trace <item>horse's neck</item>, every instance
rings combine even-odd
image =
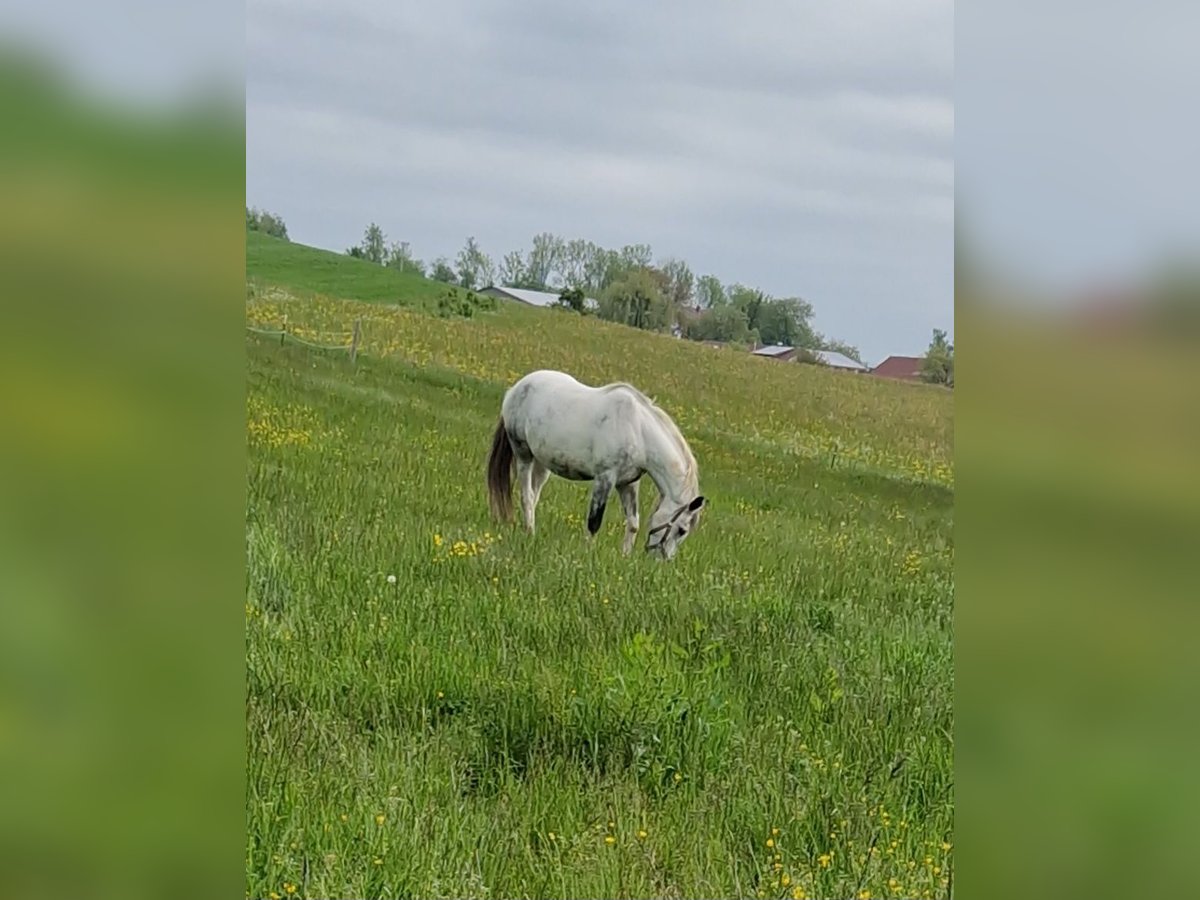
[[[680,441],[652,410],[643,409],[647,424],[643,429],[646,444],[645,448],[647,471],[662,496],[679,506],[691,499],[689,495],[693,491],[691,483],[693,475],[686,450],[680,446]]]

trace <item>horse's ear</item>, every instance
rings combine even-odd
[[[695,512],[699,510],[704,506],[706,501],[704,496],[700,495],[692,500],[688,507],[688,512]]]

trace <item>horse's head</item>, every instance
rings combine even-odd
[[[704,496],[697,496],[689,503],[673,509],[661,504],[652,516],[647,536],[646,551],[654,553],[667,560],[672,559],[680,545],[695,528],[698,523],[701,511],[706,502]]]

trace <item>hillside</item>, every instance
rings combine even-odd
[[[928,896],[946,896],[952,868],[953,407],[949,391],[749,357],[551,310],[509,305],[469,318],[439,318],[419,310],[446,287],[295,245],[259,240],[248,266],[247,321],[337,343],[357,319],[363,328],[360,359],[248,334],[247,891],[252,895],[373,896]],[[538,366],[563,368],[592,383],[627,379],[655,397],[679,424],[695,452],[709,508],[673,563],[660,564],[642,552],[653,487],[641,489],[643,533],[633,557],[618,552],[623,522],[614,499],[594,544],[585,539],[586,487],[552,478],[541,499],[535,537],[490,521],[483,489],[484,460],[504,388]]]
[[[306,295],[319,294],[371,302],[397,303],[427,309],[447,287],[414,274],[403,273],[357,258],[272,237],[257,231],[246,230],[246,262],[248,278],[266,284],[281,286]]]

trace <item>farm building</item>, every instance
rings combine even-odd
[[[894,356],[887,358],[871,370],[871,374],[883,377],[903,380],[920,381],[923,357]]]
[[[560,293],[551,291],[541,291],[519,288],[495,286],[490,286],[477,292],[478,293],[503,299],[512,300],[536,307],[552,307],[558,305]],[[584,303],[587,308],[595,309],[598,305],[593,298],[585,298]]]
[[[833,368],[865,373],[870,371],[867,367],[843,354],[835,351],[821,350],[810,351],[818,362]]]
[[[797,352],[796,348],[784,345],[775,345],[759,347],[752,351],[753,355],[781,361],[790,361],[796,358]]]

